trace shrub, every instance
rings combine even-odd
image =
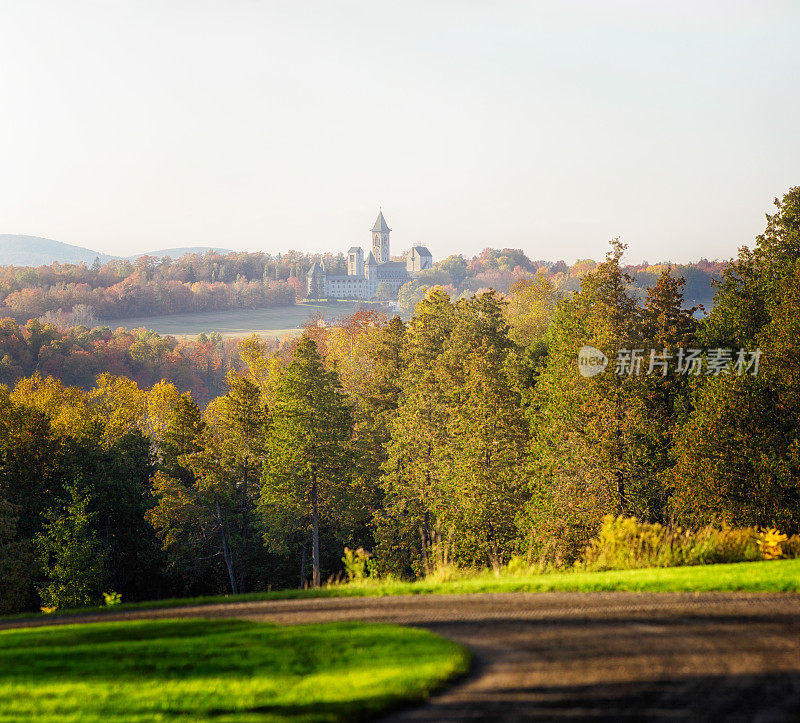
[[[530,567],[525,558],[519,555],[513,555],[509,560],[503,571],[504,574],[511,576],[517,576],[530,573]]]
[[[360,547],[354,551],[345,546],[342,561],[344,565],[346,577],[348,582],[362,582],[369,578],[374,577],[374,569],[375,565],[371,554]]]
[[[800,558],[800,535],[793,535],[786,540],[780,545],[783,553],[783,557],[790,558]]]
[[[716,528],[709,526],[696,530],[666,527],[657,523],[641,522],[635,518],[609,516],[604,517],[600,531],[586,549],[581,567],[596,570],[678,566],[773,559],[782,555],[782,544],[786,543],[787,538],[776,530],[759,531],[755,528]]]
[[[756,542],[765,560],[766,559],[777,559],[783,556],[782,546],[788,539],[786,535],[781,533],[775,528],[763,529],[757,534]]]
[[[111,591],[112,592],[104,592],[102,593],[104,601],[105,607],[112,607],[120,604],[122,600],[122,595],[119,593]]]
[[[564,567],[549,562],[543,557],[537,560],[531,560],[525,556],[515,554],[511,556],[507,564],[500,569],[499,576],[511,576],[516,577],[547,573],[556,571]]]

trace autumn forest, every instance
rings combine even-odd
[[[704,273],[716,277],[713,308],[698,311],[697,294],[679,267],[630,268],[624,262],[625,245],[614,240],[604,261],[576,270],[486,255],[483,270],[454,258],[405,291],[406,317],[364,310],[329,324],[308,324],[301,335],[274,344],[254,337],[236,343],[210,334],[191,342],[93,324],[65,325],[39,318],[50,312],[82,313],[82,304],[100,319],[176,311],[293,303],[301,294],[305,259],[248,261],[210,255],[192,260],[84,267],[2,270],[0,280],[9,317],[0,324],[0,555],[0,613],[94,605],[110,590],[128,601],[213,593],[233,593],[321,584],[342,574],[344,549],[367,551],[371,575],[412,579],[443,565],[498,569],[515,558],[550,569],[572,566],[610,514],[673,527],[774,526],[791,536],[800,530],[800,188],[792,188],[777,204],[762,234],[728,264],[707,264]],[[624,349],[651,349],[670,359],[700,348],[699,362],[690,372],[622,373],[616,361]],[[577,359],[582,346],[599,350],[611,363],[594,377],[580,376]],[[760,351],[760,366],[738,374],[733,363],[737,350]],[[713,350],[731,350],[730,364],[711,364]]]

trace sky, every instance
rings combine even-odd
[[[38,235],[120,256],[177,246],[219,246],[240,250],[337,252],[355,244],[365,246],[380,206],[391,228],[393,253],[424,242],[438,260],[454,252],[470,256],[487,247],[520,247],[533,259],[601,258],[613,237],[622,237],[631,263],[728,258],[761,231],[774,198],[800,182],[800,3],[793,1],[651,2],[612,0],[404,2],[287,2],[256,0],[0,1],[0,233]]]

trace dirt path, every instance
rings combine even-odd
[[[604,593],[519,593],[446,596],[412,596],[257,602],[160,610],[146,610],[80,617],[80,621],[168,617],[237,617],[288,624],[357,619],[421,626],[466,645],[476,653],[472,675],[420,707],[390,716],[389,721],[559,720],[633,720],[800,721],[800,595]],[[0,627],[27,624],[11,620]],[[64,617],[57,622],[75,622]]]

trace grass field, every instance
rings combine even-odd
[[[363,719],[402,703],[421,700],[453,676],[467,672],[470,654],[458,645],[422,630],[377,624],[345,623],[282,627],[245,621],[170,620],[105,623],[0,631],[0,721],[159,721],[163,720],[268,721],[350,721]]]
[[[416,594],[467,594],[505,592],[545,592],[552,591],[575,592],[608,591],[685,592],[726,591],[769,592],[800,592],[800,558],[768,561],[664,568],[654,568],[595,572],[567,571],[542,574],[496,575],[490,572],[464,575],[452,580],[440,581],[426,579],[413,582],[387,581],[369,581],[358,584],[341,584],[306,590],[295,589],[252,593],[236,596],[218,595],[121,604],[110,609],[114,611],[129,609],[175,607],[233,602],[313,598],[355,597]],[[96,613],[98,608],[56,611],[55,615],[88,612]],[[6,617],[13,618],[30,617],[30,613]]]
[[[313,315],[321,314],[328,320],[351,314],[364,304],[349,302],[341,302],[334,304],[328,304],[324,302],[304,302],[292,306],[261,309],[243,309],[220,312],[211,312],[134,318],[108,321],[108,325],[114,328],[122,327],[132,329],[144,327],[155,331],[160,334],[178,337],[194,337],[201,333],[219,332],[223,337],[244,337],[255,333],[263,337],[282,337],[286,334],[296,333],[300,326]]]

